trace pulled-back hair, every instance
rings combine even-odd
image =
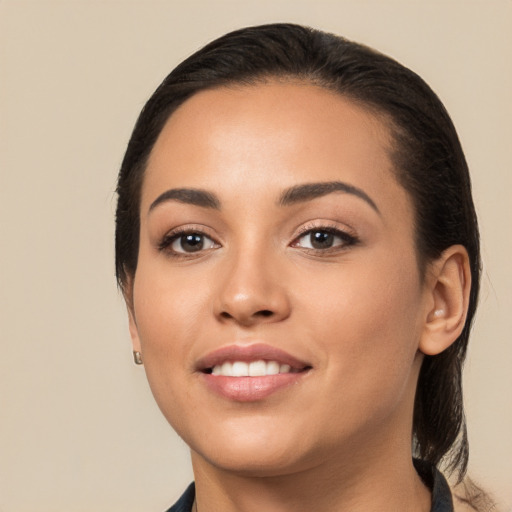
[[[449,470],[457,470],[461,480],[467,467],[468,446],[463,406],[461,373],[479,289],[480,261],[478,226],[471,193],[470,177],[464,155],[454,127],[444,107],[436,95],[420,77],[392,59],[369,48],[332,34],[292,24],[275,24],[245,28],[225,35],[207,45],[180,64],[168,75],[143,108],[130,139],[119,175],[116,223],[116,270],[118,282],[125,293],[136,271],[139,245],[139,214],[141,190],[147,159],[169,116],[185,101],[199,91],[232,84],[253,84],[276,80],[291,80],[318,85],[350,99],[381,117],[390,130],[393,142],[391,152],[397,179],[410,195],[414,204],[416,247],[420,269],[424,274],[427,263],[439,257],[444,250],[455,244],[463,244],[469,255],[471,270],[471,290],[466,324],[460,336],[448,349],[437,355],[424,357],[419,377],[414,407],[413,442],[416,456],[435,465],[443,459]]]

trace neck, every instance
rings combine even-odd
[[[211,466],[196,454],[192,455],[196,485],[197,512],[304,512],[314,510],[323,510],[359,512],[394,512],[399,509],[414,512],[430,512],[431,495],[416,472],[412,463],[412,457],[395,452],[386,457],[365,454],[364,458],[355,458],[353,452],[342,457],[338,455],[315,466],[310,466],[294,473],[266,476],[228,471]]]

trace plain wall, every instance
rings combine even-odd
[[[116,175],[136,116],[155,87],[177,63],[217,35],[242,26],[277,21],[299,22],[344,35],[388,53],[423,76],[442,98],[458,129],[471,168],[482,233],[485,268],[481,300],[464,379],[471,449],[471,474],[496,495],[505,510],[512,510],[512,264],[512,199],[512,0],[409,0],[171,1],[0,0],[0,220],[1,224],[0,307],[0,512],[162,511],[179,496],[191,478],[187,449],[167,425],[150,396],[143,369],[133,366],[124,306],[114,282],[113,241]]]

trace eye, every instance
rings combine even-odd
[[[182,231],[177,233],[175,232],[167,235],[159,246],[160,250],[166,250],[171,254],[176,256],[197,253],[219,247],[219,244],[203,233],[194,231]]]
[[[317,251],[325,251],[331,249],[342,248],[348,246],[353,245],[358,241],[355,237],[338,229],[330,228],[317,228],[313,229],[310,229],[302,234],[291,246]]]

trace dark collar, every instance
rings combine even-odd
[[[432,492],[432,503],[431,512],[454,512],[452,497],[448,483],[440,471],[429,463],[418,459],[414,459],[413,462],[416,470],[422,479],[426,486],[430,488]]]
[[[166,512],[191,512],[195,497],[195,486],[194,482],[192,482],[176,503]]]

